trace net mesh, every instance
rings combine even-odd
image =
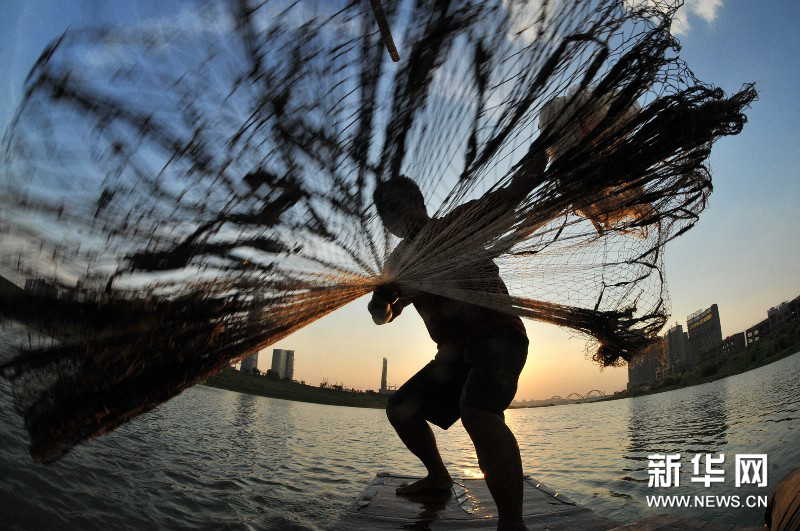
[[[680,58],[678,42],[668,32],[677,4],[652,1],[454,1],[382,2],[402,60],[390,61],[369,3],[212,3],[195,8],[201,23],[189,28],[98,28],[68,31],[44,51],[26,79],[24,98],[6,134],[0,220],[7,274],[48,280],[45,288],[5,297],[2,313],[56,336],[56,344],[25,348],[2,365],[2,375],[14,382],[16,406],[25,419],[35,461],[54,461],[80,441],[107,431],[166,400],[245,355],[265,347],[386,283],[570,328],[588,338],[594,360],[604,366],[623,363],[649,344],[665,323],[669,308],[662,265],[665,244],[695,225],[712,188],[707,161],[715,139],[742,131],[745,109],[757,96],[751,84],[731,95],[698,80]],[[400,239],[387,229],[374,204],[375,191],[406,175],[423,191],[428,216],[448,222],[424,225],[395,252]],[[481,264],[496,263],[507,290]],[[391,207],[402,219],[404,202],[398,199]]]

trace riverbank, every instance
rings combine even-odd
[[[794,330],[790,330],[789,337],[795,334],[794,340],[787,343],[787,334],[777,334],[773,337],[763,339],[761,343],[730,358],[726,363],[702,364],[690,372],[666,379],[659,384],[650,388],[619,392],[605,397],[530,405],[513,405],[508,409],[519,409],[549,407],[558,405],[592,403],[660,393],[707,383],[755,369],[800,352],[800,325]],[[203,383],[209,386],[247,394],[305,402],[342,406],[385,409],[388,396],[370,392],[353,392],[324,389],[300,383],[243,373],[234,369],[226,369]]]
[[[713,360],[700,364],[691,370],[674,376],[669,376],[659,383],[648,388],[635,390],[631,392],[627,391],[601,400],[622,398],[652,394],[703,384],[759,368],[800,352],[800,322],[789,322],[774,330],[754,345],[721,360]]]
[[[631,391],[622,391],[605,397],[588,400],[581,400],[558,402],[550,402],[541,404],[516,406],[520,408],[546,407],[565,404],[578,404],[613,400],[653,394],[704,384],[753,370],[780,360],[789,356],[800,353],[800,322],[790,322],[774,330],[770,335],[763,338],[756,344],[727,358],[720,360],[712,360],[698,365],[690,371],[670,376],[652,386],[641,388]]]
[[[385,409],[388,396],[372,392],[353,392],[323,389],[291,381],[275,379],[265,376],[242,373],[234,369],[228,368],[206,380],[205,385],[242,393],[282,399],[331,405]]]

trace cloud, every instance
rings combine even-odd
[[[543,7],[547,5],[546,12],[551,15],[562,7],[563,0],[550,1],[546,4],[541,0],[502,0],[505,7],[510,13],[512,18],[509,34],[509,39],[521,38],[524,43],[531,43],[536,39],[538,33],[542,28],[536,23],[543,12]],[[684,0],[683,6],[678,9],[673,19],[671,31],[674,35],[684,35],[690,32],[692,19],[700,19],[709,24],[715,21],[719,11],[723,6],[723,0]],[[673,4],[675,0],[624,0],[624,4],[629,10],[644,7],[658,10],[664,6]]]
[[[691,28],[690,19],[690,15],[700,18],[709,24],[715,22],[719,10],[723,4],[723,0],[686,0],[684,4],[678,11],[673,21],[671,29],[672,33],[676,35],[684,35],[688,33]]]
[[[519,37],[524,43],[530,43],[536,40],[538,32],[541,30],[541,24],[536,23],[542,15],[545,4],[542,0],[523,1],[511,0],[503,0],[504,6],[511,16],[511,26],[509,30],[508,38],[512,40]],[[556,9],[559,2],[554,2],[549,6],[551,12]]]
[[[673,19],[671,31],[674,35],[684,35],[688,33],[692,26],[690,22],[691,18],[699,18],[708,23],[713,23],[716,19],[719,11],[723,6],[723,0],[685,0],[683,6],[679,8]],[[647,7],[657,7],[658,5],[663,4],[663,0],[625,0],[625,5],[630,8]]]
[[[722,0],[689,0],[686,4],[685,9],[686,7],[709,23],[713,22],[716,18],[717,12],[722,6]]]

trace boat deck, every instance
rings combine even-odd
[[[376,476],[363,492],[357,501],[333,529],[338,530],[396,530],[400,529],[439,530],[495,530],[497,525],[497,510],[484,479],[456,479],[449,495],[434,498],[397,496],[394,491],[397,487],[419,478],[382,473]],[[579,506],[564,496],[529,477],[525,478],[523,513],[526,524],[530,529],[571,530],[582,529],[603,530],[612,529],[620,524],[598,516],[590,510]]]
[[[456,479],[449,495],[434,498],[396,496],[395,491],[397,487],[420,478],[384,473],[380,473],[372,480],[353,505],[334,526],[333,530],[363,531],[408,530],[495,530],[497,525],[496,507],[483,479]],[[528,530],[657,531],[762,531],[764,527],[754,526],[743,527],[733,524],[724,525],[692,518],[679,514],[653,514],[631,523],[621,524],[599,516],[527,475],[524,486],[523,517]]]

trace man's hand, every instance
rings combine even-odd
[[[391,305],[387,302],[376,301],[375,298],[369,303],[368,308],[375,324],[380,325],[385,324],[391,321],[393,316],[392,314]]]
[[[372,299],[368,306],[371,315],[374,322],[379,325],[385,324],[392,321],[396,315],[392,307],[398,302],[399,294],[395,288],[390,285],[384,285],[379,287],[374,291]]]

